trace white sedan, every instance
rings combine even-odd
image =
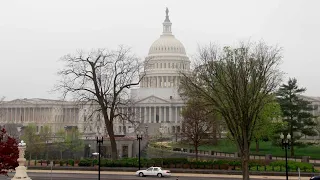
[[[141,177],[148,176],[159,176],[157,177],[171,176],[171,174],[170,170],[162,170],[162,168],[160,167],[151,167],[145,170],[140,170],[136,171],[136,175]]]

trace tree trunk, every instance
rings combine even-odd
[[[195,148],[196,160],[198,160],[198,146],[196,144]]]
[[[243,180],[248,180],[250,179],[249,174],[249,167],[250,149],[250,143],[247,137],[247,133],[243,128],[242,136],[243,134],[243,139],[239,138],[237,143],[241,152],[242,170]]]
[[[295,156],[294,155],[294,143],[295,143],[293,135],[292,126],[290,130],[291,139],[290,142],[292,142],[288,144],[290,144],[291,153],[291,157]]]
[[[290,145],[291,153],[291,157],[295,156],[294,155],[294,141],[291,141]]]
[[[242,152],[242,168],[243,180],[248,180],[250,179],[249,174],[249,151],[247,150],[248,151],[244,150],[246,151]]]
[[[212,137],[212,141],[213,145],[216,145],[217,143],[217,129],[216,125],[215,125],[212,130],[213,136]]]
[[[112,124],[108,123],[107,125],[106,123],[106,126],[108,133],[111,146],[111,154],[112,160],[117,160],[118,158],[118,153],[117,149],[116,142],[115,138]]]
[[[29,160],[28,164],[30,167],[31,159],[31,151],[29,154]]]
[[[255,140],[256,144],[256,152],[259,152],[259,140],[257,139]]]
[[[62,158],[63,153],[64,152],[60,151],[60,158],[62,161],[63,156]]]

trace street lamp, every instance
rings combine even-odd
[[[99,171],[98,180],[100,180],[100,163],[101,149],[101,144],[103,144],[103,137],[101,137],[101,140],[98,136],[96,139],[98,145],[99,151],[99,158],[98,162],[99,160],[98,171]]]
[[[26,159],[24,158],[25,154],[26,144],[22,139],[20,143],[18,143],[19,157],[17,160],[19,165],[16,169],[16,171],[14,177],[13,176],[12,180],[19,180],[23,179],[26,180],[30,180],[32,179],[28,177],[27,172],[27,168],[25,167],[25,163]]]
[[[139,171],[141,166],[140,161],[140,156],[141,158],[140,154],[141,156],[140,151],[140,143],[142,139],[142,134],[139,132],[138,131],[137,138],[137,139],[139,143],[139,151],[138,149],[139,153],[138,151],[139,155],[138,153],[139,163]]]
[[[286,180],[288,180],[288,169],[287,154],[287,150],[290,149],[290,142],[291,136],[288,132],[286,139],[285,138],[282,132],[280,136],[280,137],[282,141],[282,148],[286,149],[285,150],[286,166]]]

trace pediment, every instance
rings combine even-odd
[[[141,104],[147,103],[146,104],[152,103],[156,104],[161,103],[159,104],[164,103],[169,103],[169,101],[163,99],[155,96],[150,96],[148,97],[143,99],[136,102],[136,103]]]

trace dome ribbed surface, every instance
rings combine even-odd
[[[184,47],[183,44],[172,35],[161,35],[160,38],[155,41],[151,46],[149,50],[149,55],[152,54],[171,53],[182,54],[186,55],[186,52]]]

